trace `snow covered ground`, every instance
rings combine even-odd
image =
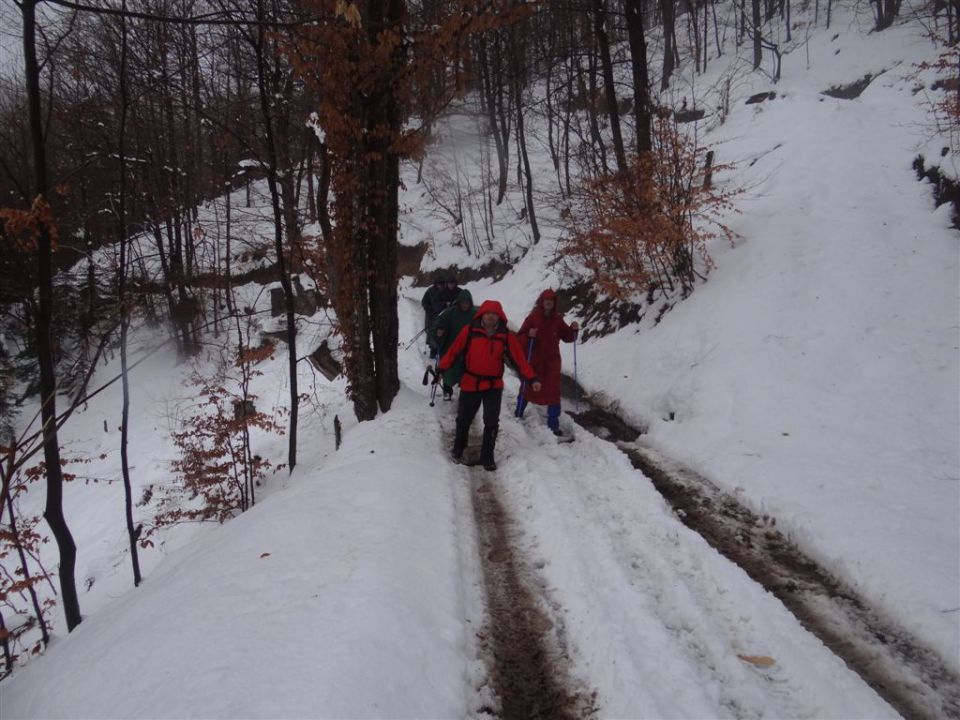
[[[934,52],[913,26],[862,36],[849,16],[838,14],[834,31],[816,30],[805,46],[784,57],[784,79],[774,87],[758,76],[738,85],[726,123],[705,122],[706,137],[737,170],[717,180],[745,187],[736,247],[712,247],[719,268],[656,326],[648,322],[578,348],[578,379],[650,431],[644,440],[693,468],[776,521],[799,544],[960,669],[960,436],[958,238],[945,207],[935,212],[929,186],[916,182],[909,164],[930,140],[911,65]],[[225,525],[177,527],[144,556],[146,582],[134,591],[124,548],[122,492],[117,483],[71,484],[64,509],[78,542],[83,622],[70,636],[59,626],[53,646],[0,685],[0,716],[17,717],[469,717],[491,702],[477,641],[485,615],[469,495],[471,473],[445,459],[454,405],[427,406],[421,346],[401,354],[402,389],[393,411],[371,423],[355,424],[339,383],[327,383],[302,362],[300,384],[311,399],[303,409],[299,467],[268,477],[255,508]],[[580,432],[573,445],[555,445],[533,412],[521,423],[508,416],[512,390],[505,396],[497,479],[552,613],[562,623],[576,681],[596,691],[599,717],[896,717],[896,713],[770,596],[677,520],[652,487],[613,446]],[[162,352],[135,370],[131,453],[137,487],[170,481],[168,432],[191,400],[187,369]],[[83,475],[116,480],[119,392],[101,394],[65,428],[65,448],[92,458]],[[558,281],[549,265],[559,230],[544,211],[544,238],[502,282],[471,284],[475,299],[499,299],[518,325],[541,289]],[[427,215],[423,193],[408,181],[405,241],[434,240],[428,264],[480,264],[450,244],[442,214]],[[265,407],[282,407],[286,390],[282,357],[268,363],[255,388]],[[401,337],[411,338],[420,327],[419,289],[402,286]],[[857,101],[834,100],[819,91],[885,69]],[[530,242],[506,210],[497,240],[515,249]],[[262,437],[256,449],[279,463],[285,457],[285,438]],[[325,328],[305,323],[301,354],[311,350]],[[253,284],[243,289],[244,301],[266,309],[267,294]],[[727,65],[717,63],[697,84],[705,96]],[[742,104],[746,95],[772,89],[779,97],[755,107]],[[333,414],[344,422],[344,446],[333,451]],[[553,176],[548,157],[539,152],[537,178]],[[738,655],[772,657],[768,669],[744,662]],[[39,487],[22,504],[41,508]],[[566,370],[573,368],[570,346],[563,348]],[[116,360],[97,375],[110,378]]]
[[[740,237],[736,247],[712,247],[719,267],[693,295],[670,311],[659,325],[646,324],[587,344],[579,349],[578,379],[640,426],[650,427],[645,442],[690,466],[761,513],[775,517],[779,527],[828,568],[843,577],[960,669],[960,252],[948,205],[935,210],[930,184],[917,182],[910,163],[922,151],[935,163],[943,141],[930,138],[929,116],[917,88],[931,76],[917,75],[915,64],[937,54],[918,26],[907,26],[872,35],[820,33],[810,38],[808,63],[805,49],[785,57],[782,83],[744,85],[725,125],[714,125],[704,139],[718,148],[718,162],[732,161],[737,168],[720,180],[747,189],[730,224]],[[498,298],[519,325],[540,289],[558,281],[545,269],[553,248],[543,247],[539,257],[476,296]],[[868,73],[879,75],[856,101],[823,97],[822,90],[858,80]],[[742,101],[753,92],[776,91],[777,99],[749,106]],[[572,373],[572,351],[564,347],[565,368]],[[709,88],[722,70],[701,80]]]

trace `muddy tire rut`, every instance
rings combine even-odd
[[[487,712],[504,720],[571,720],[595,715],[595,695],[585,689],[576,688],[568,675],[569,660],[560,628],[552,615],[549,604],[536,589],[538,585],[535,572],[524,558],[518,542],[516,524],[500,499],[498,474],[471,467],[464,472],[470,477],[472,505],[484,582],[487,617],[482,631],[477,634],[481,655],[486,663],[491,684],[499,700],[499,708],[482,708]]]
[[[616,414],[585,402],[580,392],[582,413],[569,413],[580,426],[591,433],[618,446],[670,504],[679,519],[781,601],[810,633],[814,634],[905,718],[960,718],[960,679],[934,651],[930,650],[819,565],[779,531],[773,518],[758,515],[707,479],[661,455],[643,443],[640,431],[632,427]],[[566,389],[572,397],[572,382],[567,377]]]

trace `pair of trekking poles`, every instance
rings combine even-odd
[[[432,386],[429,407],[434,407],[437,388],[439,382],[438,377],[438,367],[440,356],[439,349],[437,349],[435,361],[433,366],[428,366],[425,371],[422,379],[422,383],[425,387],[430,381],[431,375],[433,378],[433,388]],[[414,345],[421,336],[426,332],[426,328],[419,331],[407,344],[403,346],[403,350],[407,350]]]

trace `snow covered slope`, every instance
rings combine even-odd
[[[706,121],[700,131],[737,170],[717,180],[744,187],[736,247],[712,247],[719,268],[656,326],[648,322],[578,347],[578,377],[650,431],[644,440],[693,468],[767,515],[806,549],[951,662],[960,666],[960,438],[958,235],[909,167],[917,152],[936,150],[916,85],[912,64],[936,54],[914,24],[868,35],[839,10],[833,31],[818,29],[784,61],[783,79],[774,87],[761,75],[740,76],[725,124]],[[420,347],[401,358],[404,386],[394,411],[370,424],[346,423],[345,446],[334,454],[330,429],[332,414],[349,417],[340,384],[324,383],[304,368],[301,383],[317,400],[303,419],[301,461],[293,476],[271,476],[255,509],[222,527],[180,528],[146,559],[146,583],[133,591],[123,549],[121,490],[115,485],[72,485],[65,506],[80,549],[78,576],[94,580],[81,596],[85,622],[0,686],[0,716],[7,717],[459,717],[479,715],[490,699],[475,637],[484,619],[466,473],[444,458],[453,407],[426,405]],[[566,631],[575,677],[596,692],[601,717],[888,717],[896,714],[765,593],[681,524],[616,450],[589,437],[558,448],[530,414],[522,426],[503,414],[501,477],[527,552]],[[170,357],[137,371],[134,425],[138,487],[169,475],[168,420],[191,394]],[[556,210],[542,214],[544,237],[501,282],[470,284],[476,300],[499,299],[518,325],[541,289],[555,283]],[[105,392],[68,429],[67,446],[89,454],[110,453],[84,471],[103,478],[117,478],[116,452],[101,426],[118,418],[119,396]],[[404,239],[435,239],[429,264],[480,264],[455,247],[410,173]],[[676,82],[708,106],[726,63],[715,62],[704,78]],[[283,405],[284,362],[276,360],[256,387],[269,404]],[[523,224],[503,209],[497,238],[515,251],[530,242]],[[821,90],[883,71],[856,101],[824,97]],[[407,339],[417,332],[419,289],[405,287],[400,332]],[[745,665],[736,655],[770,655],[778,663],[769,670]],[[259,450],[282,462],[284,441],[273,438]],[[544,151],[534,158],[546,189],[552,170]],[[743,104],[750,93],[773,90],[777,97],[760,105]],[[470,121],[455,150],[467,154]],[[573,370],[571,348],[563,348],[565,368]],[[460,168],[480,167],[462,154]]]

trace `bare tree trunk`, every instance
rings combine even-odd
[[[762,61],[761,28],[761,19],[760,0],[752,0],[753,44],[753,66],[754,70],[759,69],[761,65]]]
[[[539,242],[540,236],[533,196],[533,183],[531,167],[527,150],[524,126],[522,93],[524,76],[524,69],[522,63],[522,50],[515,35],[515,29],[511,29],[511,49],[513,57],[512,77],[514,94],[514,101],[516,106],[517,136],[518,144],[524,171],[526,203],[534,244]]]
[[[675,66],[674,63],[675,23],[675,11],[674,0],[660,0],[661,13],[662,17],[664,46],[663,65],[661,81],[660,85],[661,91],[666,90],[669,86],[669,81]]]
[[[609,173],[605,143],[599,125],[597,115],[597,93],[596,56],[592,51],[588,58],[588,68],[589,90],[587,99],[589,124],[592,142],[598,147],[603,173]]]
[[[708,37],[709,23],[709,0],[702,0],[704,9],[703,18],[702,55],[703,62],[702,67],[703,74],[707,71],[709,39]]]
[[[636,130],[636,144],[638,155],[652,150],[652,135],[648,68],[647,63],[645,35],[643,26],[642,5],[640,0],[625,0],[625,11],[631,54],[631,64],[634,99],[634,110]]]
[[[139,586],[141,579],[137,544],[140,535],[134,526],[133,515],[132,489],[130,477],[128,451],[130,390],[129,386],[128,349],[129,309],[126,289],[128,253],[128,243],[126,221],[126,176],[125,143],[127,116],[129,103],[127,84],[127,29],[125,16],[121,15],[120,96],[120,110],[118,134],[118,161],[119,167],[118,190],[118,238],[120,250],[120,260],[118,272],[118,298],[120,317],[120,345],[122,389],[121,443],[120,448],[126,523],[135,588]],[[122,0],[121,8],[126,11],[126,0]]]
[[[607,110],[610,123],[615,155],[619,172],[626,172],[626,159],[624,145],[621,132],[618,107],[609,42],[606,29],[606,11],[604,5],[604,0],[593,0],[593,10],[594,30],[598,44],[604,80]]]
[[[698,20],[697,7],[694,1],[690,3],[690,10],[687,14],[687,21],[688,37],[692,40],[694,48],[695,71],[699,74],[701,71],[701,61],[702,53]]]
[[[60,556],[59,571],[61,594],[68,631],[72,631],[82,621],[75,581],[76,546],[63,513],[63,479],[56,421],[56,378],[51,342],[53,251],[50,230],[41,219],[37,246],[38,268],[38,307],[36,327],[37,352],[40,369],[41,418],[47,481],[47,494],[44,516],[54,536]],[[41,113],[39,82],[40,72],[36,54],[35,19],[36,0],[21,0],[23,28],[25,75],[34,165],[34,182],[36,199],[45,201],[48,193],[47,164]]]
[[[293,472],[297,461],[297,437],[299,396],[297,378],[295,300],[284,248],[284,220],[278,183],[279,168],[273,116],[271,106],[274,101],[274,92],[267,84],[266,51],[266,27],[264,22],[258,22],[254,49],[256,54],[258,91],[265,136],[268,165],[267,178],[274,220],[274,248],[277,258],[277,269],[285,300],[286,328],[286,339],[288,347],[288,360],[290,411],[288,427],[288,472]],[[266,14],[261,0],[257,1],[257,17],[262,21]],[[281,168],[287,174],[290,168]]]
[[[499,205],[504,199],[507,187],[508,169],[508,149],[504,145],[504,139],[499,128],[495,95],[501,91],[494,87],[494,73],[488,61],[486,37],[481,36],[478,40],[481,89],[482,101],[486,109],[487,117],[494,140],[498,162],[498,195],[496,204]]]
[[[567,197],[571,196],[570,165],[570,133],[574,102],[574,61],[572,52],[567,64],[567,82],[566,105],[564,113],[563,125],[564,131],[563,142],[564,185]],[[579,71],[579,61],[575,64]]]
[[[715,41],[717,49],[718,58],[722,56],[723,51],[719,31],[719,23],[716,8],[716,0],[711,0],[711,8],[715,33]],[[733,14],[736,18],[736,13]]]

